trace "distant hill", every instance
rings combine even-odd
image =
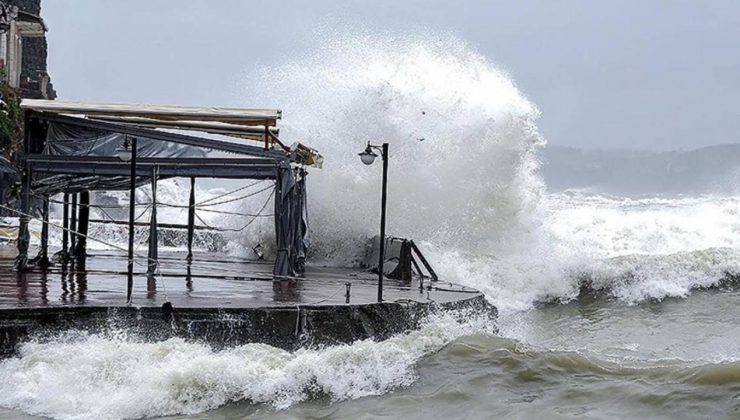
[[[655,152],[624,150],[590,150],[565,147],[546,147],[543,156],[543,166],[541,171],[549,190],[554,192],[569,189],[576,189],[607,193],[628,195],[659,194],[732,194],[740,193],[740,144],[726,144],[706,147],[689,151]]]

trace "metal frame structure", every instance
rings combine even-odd
[[[194,192],[195,178],[262,179],[275,179],[275,227],[277,243],[277,255],[273,271],[274,279],[290,278],[301,272],[305,255],[302,238],[306,234],[302,218],[304,209],[306,166],[322,159],[313,149],[302,146],[298,152],[285,147],[277,137],[276,123],[280,116],[279,110],[254,110],[230,108],[212,108],[103,104],[58,101],[24,100],[21,105],[25,113],[24,138],[21,161],[22,172],[20,221],[16,270],[25,271],[37,266],[48,266],[48,204],[50,194],[65,193],[65,204],[71,195],[75,204],[78,193],[86,211],[77,217],[77,206],[65,207],[64,225],[72,233],[64,232],[62,258],[85,258],[85,242],[80,240],[79,232],[86,231],[89,220],[89,190],[129,190],[132,197],[136,187],[151,182],[154,198],[150,229],[148,275],[153,274],[157,256],[156,229],[156,183],[158,179],[177,177],[191,178],[191,188],[187,229],[188,249],[186,261],[192,261],[195,199]],[[184,148],[219,152],[217,157],[183,157],[149,152],[148,156],[136,156],[138,147],[134,146],[132,162],[126,162],[115,156],[106,156],[96,152],[74,150],[76,138],[64,139],[72,148],[70,152],[61,152],[48,148],[52,141],[49,129],[53,126],[67,127],[110,135],[107,142],[133,139],[133,144],[142,139],[154,144]],[[29,237],[28,223],[31,213],[31,197],[42,195],[44,203],[42,239],[39,257],[34,260],[28,259]],[[221,140],[165,131],[173,128],[205,132],[219,130],[233,138]],[[132,282],[133,244],[129,240],[129,302],[131,297]],[[128,223],[132,239],[135,220],[131,209]],[[245,144],[249,139],[264,142],[263,147]],[[78,246],[69,252],[69,239]]]

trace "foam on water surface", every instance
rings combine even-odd
[[[434,315],[421,329],[380,342],[369,340],[321,349],[303,349],[292,353],[262,344],[252,344],[216,351],[204,344],[175,339],[153,342],[129,337],[125,331],[113,330],[106,334],[89,334],[83,331],[69,331],[50,340],[29,342],[20,347],[18,357],[0,361],[0,406],[21,410],[28,413],[64,419],[104,419],[135,418],[176,414],[195,414],[235,401],[263,403],[275,409],[282,409],[311,397],[328,396],[332,401],[382,394],[392,389],[409,385],[416,377],[414,366],[425,355],[435,352],[454,339],[467,335],[492,334],[492,323],[488,317],[461,312]]]
[[[444,34],[327,33],[313,52],[248,78],[244,94],[251,102],[284,109],[281,138],[314,146],[326,157],[324,170],[310,170],[308,185],[311,251],[313,260],[336,265],[356,264],[379,223],[380,165],[364,167],[356,156],[366,143],[390,142],[389,233],[417,240],[443,279],[481,289],[505,316],[532,308],[537,301],[575,299],[583,282],[626,303],[690,294],[692,289],[716,285],[726,273],[740,272],[739,234],[740,199],[715,197],[631,199],[593,194],[567,193],[547,195],[537,171],[544,141],[535,124],[540,113],[508,76],[458,38]],[[198,413],[239,399],[283,408],[320,394],[338,400],[381,394],[414,382],[416,362],[461,336],[490,333],[489,320],[458,323],[455,318],[434,318],[420,330],[379,343],[364,341],[349,345],[289,353],[257,343],[216,352],[204,345],[176,340],[152,343],[121,336],[76,333],[50,341],[28,343],[20,348],[20,356],[0,363],[0,405],[58,418],[130,418],[178,413]],[[230,253],[247,252],[252,242],[269,243],[273,231],[269,217],[249,229],[228,235]],[[159,190],[162,201],[187,203],[187,186],[165,180]],[[206,221],[238,228],[244,221],[220,215],[203,216]],[[206,199],[230,188],[203,184],[197,195]],[[114,241],[124,241],[113,227],[98,227],[95,233]],[[186,221],[183,209],[163,209],[159,216]],[[256,211],[262,204],[262,198],[244,207],[238,202],[229,210]]]

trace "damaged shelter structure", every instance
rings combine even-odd
[[[393,271],[408,274],[392,276],[384,283],[370,271],[357,267],[325,267],[315,264],[305,265],[307,224],[306,191],[307,168],[321,166],[323,159],[316,150],[298,143],[288,147],[280,141],[276,125],[282,114],[278,110],[124,105],[24,99],[21,105],[25,117],[22,153],[8,179],[20,179],[20,207],[0,201],[0,207],[18,216],[17,251],[0,245],[0,358],[14,354],[18,344],[35,335],[72,328],[103,329],[112,321],[148,339],[165,339],[173,336],[206,341],[217,346],[258,342],[289,349],[314,344],[348,343],[360,339],[382,339],[419,327],[429,311],[458,308],[497,314],[479,291],[439,280],[412,241],[388,239],[391,246],[385,247],[384,260],[391,261],[390,254],[399,255]],[[271,270],[269,261],[247,260],[192,251],[195,230],[209,226],[194,223],[205,200],[195,203],[195,187],[197,178],[218,178],[275,182],[271,193],[259,213],[273,203],[274,219],[275,249]],[[115,220],[128,226],[128,248],[109,242],[105,252],[86,253],[89,241],[102,241],[88,225],[112,221],[92,220],[90,210],[103,208],[91,191],[129,191],[128,220]],[[157,200],[157,181],[170,178],[190,179],[189,203],[176,205],[187,210],[187,224],[158,223],[157,207],[172,203]],[[187,230],[187,250],[158,249],[160,229]],[[151,184],[149,222],[138,222],[134,213],[136,189]],[[143,224],[149,231],[147,255],[135,254],[134,228]],[[31,219],[42,221],[37,255],[30,257]],[[60,251],[50,256],[50,228],[62,231]],[[410,274],[414,251],[433,279],[428,282],[417,265],[418,277]],[[62,204],[61,223],[49,220],[51,202]],[[121,271],[125,252],[127,271]],[[245,210],[240,217],[255,217]],[[63,201],[52,198],[62,193]],[[242,191],[241,198],[252,197]]]
[[[19,216],[18,251],[14,268],[21,272],[49,265],[49,218],[50,196],[64,194],[62,258],[85,258],[90,210],[90,191],[129,190],[128,301],[131,297],[134,258],[134,195],[137,187],[151,184],[152,198],[146,273],[153,275],[158,263],[157,180],[177,177],[189,178],[191,186],[187,225],[187,260],[192,261],[195,224],[195,179],[214,178],[275,181],[274,212],[276,247],[273,276],[276,280],[290,278],[303,273],[305,257],[304,237],[305,233],[306,166],[320,166],[323,158],[314,150],[299,143],[289,148],[279,140],[277,124],[282,112],[274,109],[254,109],[129,105],[24,99],[21,104],[25,125],[21,164],[21,202]],[[43,221],[39,254],[34,258],[29,257],[29,222],[34,201],[39,204]]]

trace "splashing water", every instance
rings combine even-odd
[[[604,290],[626,302],[637,302],[647,299],[660,299],[666,297],[685,297],[694,289],[720,285],[727,276],[740,272],[740,241],[736,233],[740,227],[740,201],[737,197],[631,198],[623,198],[597,194],[563,193],[548,196],[547,228],[558,247],[559,256],[571,252],[569,264],[563,268],[563,278],[587,277],[594,289]]]
[[[457,38],[438,34],[409,35],[329,34],[315,52],[276,68],[265,69],[254,85],[251,77],[247,94],[250,102],[281,107],[285,112],[280,137],[290,142],[298,140],[317,148],[327,159],[323,170],[312,170],[308,180],[312,259],[339,265],[355,264],[364,251],[365,240],[375,234],[379,216],[380,168],[363,166],[356,155],[367,143],[390,142],[389,233],[418,240],[443,278],[480,289],[504,312],[531,308],[536,300],[576,298],[580,279],[588,278],[592,286],[628,302],[688,294],[692,288],[714,286],[726,272],[740,272],[738,249],[740,200],[708,197],[689,199],[625,199],[600,195],[546,194],[538,174],[538,152],[545,144],[535,125],[540,112],[517,88],[510,78]],[[53,341],[27,343],[20,348],[20,357],[0,362],[0,401],[0,405],[58,418],[115,418],[197,413],[240,399],[281,409],[319,395],[339,400],[382,394],[415,381],[414,365],[422,358],[464,335],[490,335],[491,320],[473,317],[461,324],[453,314],[434,317],[421,330],[380,343],[365,340],[351,345],[290,353],[257,343],[220,351],[175,339],[153,344],[118,335],[92,335],[74,331]],[[159,187],[164,200],[187,202],[187,187],[168,180]],[[232,236],[232,249],[260,238],[259,228]],[[168,217],[184,220],[182,209],[169,209]],[[215,189],[197,194],[204,198],[219,195]],[[242,222],[213,215],[235,227]],[[272,231],[269,218],[265,223],[264,236]]]
[[[281,136],[313,145],[326,156],[325,169],[310,173],[311,239],[315,258],[343,265],[357,262],[366,238],[375,234],[378,219],[380,168],[360,165],[357,155],[366,142],[390,142],[389,233],[419,241],[443,278],[478,288],[502,311],[530,309],[535,301],[577,298],[582,279],[589,278],[592,285],[629,302],[668,296],[685,296],[692,288],[716,285],[725,273],[740,269],[740,257],[731,249],[719,249],[735,244],[726,240],[737,228],[729,213],[714,223],[696,223],[703,210],[733,212],[728,208],[686,202],[625,200],[604,198],[581,199],[575,195],[544,194],[543,182],[537,173],[543,140],[536,127],[539,111],[517,88],[512,79],[456,37],[436,34],[409,35],[342,34],[330,33],[312,54],[276,68],[267,68],[246,96],[259,102],[278,104],[286,110]],[[638,254],[658,254],[651,260]]]
[[[310,173],[309,195],[312,220],[310,233],[315,257],[339,264],[356,263],[367,239],[376,233],[378,223],[381,169],[377,166],[364,167],[356,155],[367,143],[390,143],[388,233],[421,241],[444,278],[477,286],[489,285],[488,293],[497,304],[510,300],[510,293],[542,273],[541,267],[521,274],[522,265],[492,263],[494,257],[504,260],[538,254],[541,241],[536,238],[538,204],[543,193],[543,184],[535,172],[539,165],[537,151],[545,144],[535,124],[540,112],[517,88],[511,79],[460,40],[450,36],[399,36],[366,34],[346,36],[330,35],[313,54],[277,68],[268,68],[246,96],[261,102],[279,104],[286,111],[281,136],[293,140],[300,140],[318,149],[327,159],[323,170]]]
[[[535,126],[539,111],[517,90],[511,79],[459,40],[448,36],[432,43],[425,38],[360,35],[329,42],[306,58],[265,72],[258,87],[266,97],[250,94],[251,102],[277,103],[287,111],[280,137],[302,141],[320,150],[327,160],[323,171],[312,171],[309,187],[313,258],[337,264],[354,264],[364,251],[365,240],[373,235],[378,221],[380,168],[362,166],[357,155],[367,142],[390,142],[389,233],[425,240],[427,247],[442,255],[494,255],[526,248],[526,238],[531,236],[532,217],[544,189],[536,174],[536,152],[544,143]],[[493,325],[489,317],[458,317],[450,313],[434,317],[420,330],[379,343],[363,341],[349,345],[289,353],[266,345],[253,344],[215,352],[206,346],[175,339],[157,343],[143,342],[123,336],[103,336],[77,332],[46,342],[33,342],[22,345],[19,357],[0,362],[0,376],[11,379],[0,384],[0,405],[58,418],[113,418],[198,413],[239,399],[283,408],[319,394],[337,400],[376,395],[411,384],[415,380],[414,365],[421,358],[463,335],[492,333]],[[184,203],[186,189],[165,182],[160,189],[163,199]],[[182,210],[173,209],[173,217],[181,217]],[[244,241],[247,233],[233,239]]]
[[[143,342],[127,336],[126,331],[115,331],[101,336],[73,330],[48,342],[29,342],[19,348],[20,357],[0,362],[0,406],[10,407],[34,414],[64,419],[111,419],[199,413],[234,401],[265,403],[277,409],[285,408],[310,397],[325,395],[336,401],[382,394],[392,389],[409,385],[415,380],[414,364],[424,355],[437,351],[452,340],[467,335],[493,333],[489,317],[462,312],[447,313],[434,316],[419,330],[381,342],[369,340],[317,350],[302,349],[292,353],[262,344],[252,344],[216,351],[203,344],[174,339],[161,342]]]
[[[311,170],[308,180],[310,260],[324,264],[355,265],[364,257],[366,241],[377,233],[380,203],[381,165],[365,167],[357,156],[367,143],[390,143],[388,234],[412,238],[423,247],[441,276],[447,280],[469,284],[484,291],[500,307],[525,308],[535,299],[571,290],[554,291],[552,287],[561,276],[552,248],[543,238],[540,205],[545,185],[536,173],[539,166],[538,152],[545,144],[535,125],[540,112],[517,88],[512,79],[457,37],[443,34],[415,34],[329,33],[319,39],[320,47],[305,56],[275,68],[267,68],[247,79],[249,104],[257,103],[284,109],[280,137],[287,142],[301,141],[317,149],[327,158],[323,170]],[[252,243],[271,244],[272,218],[262,218],[244,231],[228,235],[230,252],[248,252]],[[187,203],[188,186],[173,179],[160,182],[159,200],[174,203]],[[237,229],[244,222],[234,217],[198,212],[205,222]],[[123,244],[125,229],[95,225],[91,234]],[[161,219],[187,221],[184,209],[161,208]],[[226,211],[257,212],[261,198],[250,204],[240,202]],[[197,192],[198,200],[216,195],[225,188],[207,190],[207,184]],[[139,202],[149,202],[146,186],[139,193]],[[138,243],[146,242],[146,230],[141,228]]]
[[[356,265],[363,257],[367,240],[376,234],[379,214],[381,165],[363,166],[356,155],[367,143],[390,143],[388,231],[391,235],[414,238],[422,247],[443,279],[481,289],[501,311],[529,309],[535,301],[576,298],[584,278],[593,287],[630,302],[669,296],[685,296],[692,288],[716,285],[726,273],[739,271],[740,263],[734,234],[740,227],[733,221],[739,206],[731,199],[625,199],[600,195],[545,194],[543,182],[537,173],[539,152],[545,143],[536,126],[540,111],[518,90],[512,79],[459,39],[445,34],[415,34],[329,33],[319,38],[319,47],[307,55],[248,77],[246,97],[253,103],[284,108],[281,137],[288,142],[301,141],[318,149],[327,158],[324,170],[311,170],[309,177],[310,259],[323,264]],[[248,230],[227,234],[227,251],[249,254],[250,244],[272,242],[272,218],[259,218]],[[159,194],[165,202],[186,203],[189,189],[174,180],[162,181]],[[213,213],[202,213],[203,222],[239,229],[245,220]],[[242,201],[222,210],[257,213],[268,192],[247,203]],[[124,241],[123,228],[96,226],[92,234]],[[197,194],[199,200],[215,196],[230,188],[204,183]],[[161,217],[186,221],[184,209],[162,208]],[[140,229],[140,243],[146,243],[146,229]]]

